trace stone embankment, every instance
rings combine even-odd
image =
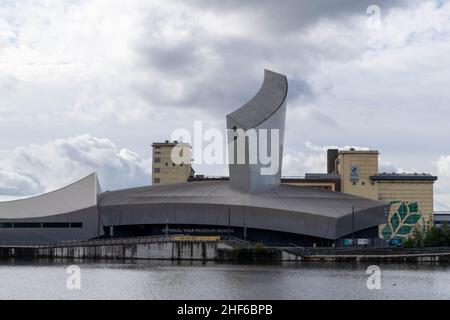
[[[218,237],[196,237],[174,236],[168,236],[166,237],[149,237],[79,241],[62,242],[51,245],[21,246],[7,245],[0,246],[0,258],[58,258],[91,259],[157,259],[180,260],[214,260],[216,256],[218,244]]]
[[[61,242],[56,244],[20,246],[16,245],[0,245],[0,258],[50,258],[73,259],[151,259],[174,260],[197,260],[208,261],[258,263],[289,261],[323,262],[450,262],[450,248],[306,248],[293,246],[289,247],[266,247],[260,244],[252,244],[238,239],[223,241],[218,237],[198,237],[180,236],[147,237]]]

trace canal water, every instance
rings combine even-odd
[[[29,262],[11,260],[0,262],[0,299],[450,299],[450,264],[380,264],[381,278],[381,288],[369,290],[367,286],[368,275],[366,271],[369,264],[325,263],[286,263],[279,265],[241,265],[192,262],[146,261],[86,263],[66,262],[51,262],[44,260]],[[67,267],[72,265],[78,266],[68,270],[76,273],[68,274]]]

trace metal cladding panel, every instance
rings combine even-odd
[[[230,150],[229,154],[230,156],[229,162],[230,182],[232,188],[238,190],[249,193],[257,193],[272,189],[281,183],[281,168],[283,151],[286,113],[286,101],[288,85],[286,76],[271,71],[265,70],[265,75],[263,84],[260,90],[249,102],[237,110],[227,116],[227,121],[229,148],[237,149],[234,141],[235,133],[230,129],[241,129],[246,132],[251,129],[255,129],[257,145],[255,148],[249,147],[248,140],[245,146],[246,157],[245,158],[245,164],[238,164],[236,157],[232,159],[232,155],[237,153]],[[267,146],[267,154],[272,155],[271,142],[272,129],[276,129],[279,133],[277,167],[277,171],[269,174],[263,174],[261,169],[269,167],[269,165],[263,165],[260,160],[259,155],[259,149],[261,145]],[[255,159],[258,159],[257,163],[250,163],[248,154],[256,152]],[[262,129],[267,131],[267,138],[260,134]]]
[[[172,185],[143,187],[102,193],[99,198],[99,207],[116,206],[131,204],[175,204],[179,203],[186,204],[214,204],[262,208],[307,213],[338,218],[350,213],[353,206],[362,209],[367,209],[385,204],[384,202],[367,199],[347,194],[291,185],[281,185],[271,190],[256,194],[243,193],[232,189],[227,181],[203,181]]]
[[[56,222],[82,222],[82,228],[0,228],[0,244],[43,244],[52,243],[69,240],[88,240],[103,235],[103,231],[98,229],[98,221],[99,219],[97,206],[73,212],[51,216],[35,218],[13,219],[0,219],[0,223],[9,222],[16,223],[31,222],[35,223]]]
[[[94,173],[76,182],[58,190],[34,197],[6,202],[0,202],[0,219],[9,219],[32,218],[42,217],[55,215],[72,212],[97,205],[97,195],[100,191],[96,174]]]
[[[272,190],[257,194],[240,193],[230,188],[228,182],[216,181],[206,181],[166,186],[146,187],[109,192],[102,194],[99,201],[101,226],[144,224],[168,224],[210,225],[227,226],[229,213],[231,225],[235,226],[294,233],[330,239],[337,239],[339,235],[343,234],[353,227],[346,219],[352,213],[352,205],[361,209],[357,214],[364,222],[357,225],[357,230],[375,226],[379,224],[384,215],[378,208],[387,206],[382,202],[366,199],[340,193],[288,185],[280,185]]]
[[[264,77],[264,81],[259,91],[252,99],[239,109],[227,115],[227,118],[231,119],[243,129],[255,128],[268,119],[275,113],[285,100],[288,88],[287,80],[286,76],[265,69]]]
[[[251,228],[309,235],[323,238],[332,239],[335,232],[333,229],[333,218],[317,216],[308,214],[299,214],[291,212],[271,210],[251,207],[218,205],[198,204],[180,204],[176,205],[164,204],[140,204],[138,205],[126,205],[120,206],[102,207],[100,211],[100,223],[101,227],[105,226],[157,224],[167,224],[208,225],[227,226],[229,221],[231,226],[237,227],[241,227],[245,226]]]
[[[158,204],[143,204],[112,206],[100,207],[100,226],[122,225],[151,224],[162,224],[169,223],[173,224],[177,223],[182,224],[212,224],[212,225],[224,223],[228,224],[228,212],[226,207],[218,205],[198,204],[179,204],[162,203]]]
[[[354,231],[364,230],[369,228],[375,226],[386,223],[387,217],[387,213],[389,212],[390,206],[389,204],[385,204],[373,208],[360,210],[355,211],[354,223],[355,227]],[[351,211],[350,214],[345,215],[337,220],[337,224],[335,238],[337,239],[342,237],[351,235],[353,231],[353,215]]]

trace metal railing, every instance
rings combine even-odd
[[[89,246],[114,245],[133,244],[140,244],[156,242],[177,241],[203,241],[207,242],[212,241],[219,241],[221,237],[215,236],[192,236],[181,234],[174,234],[174,235],[130,237],[116,238],[108,238],[84,240],[75,240],[52,242],[53,241],[43,242],[39,242],[23,244],[17,243],[0,243],[0,247],[9,248],[43,248],[66,247]]]

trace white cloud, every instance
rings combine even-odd
[[[14,149],[10,151],[0,151],[0,195],[7,196],[29,196],[51,191],[73,182],[93,172],[98,172],[100,182],[104,189],[113,189],[150,184],[150,161],[127,149],[118,149],[116,145],[108,139],[97,138],[88,134],[84,134],[64,139],[57,139],[41,145],[31,145]]]
[[[450,177],[450,156],[441,156],[436,162],[436,163],[438,170],[439,175],[446,177]]]
[[[435,196],[436,200],[435,202],[436,210],[446,210],[450,211],[450,156],[441,156],[433,163],[436,165],[439,178],[438,182],[436,183],[435,192]]]
[[[306,153],[298,152],[296,153],[288,153],[284,155],[283,159],[283,163],[282,172],[283,176],[303,176],[307,173],[321,173],[326,172],[326,156],[325,152],[308,154]]]
[[[306,141],[304,146],[310,150],[315,151],[321,152],[319,151],[325,152],[329,149],[347,150],[354,149],[358,151],[366,151],[371,150],[371,149],[367,147],[353,146],[347,146],[349,145],[343,146],[328,145],[326,146],[318,146],[313,143],[309,141]]]

